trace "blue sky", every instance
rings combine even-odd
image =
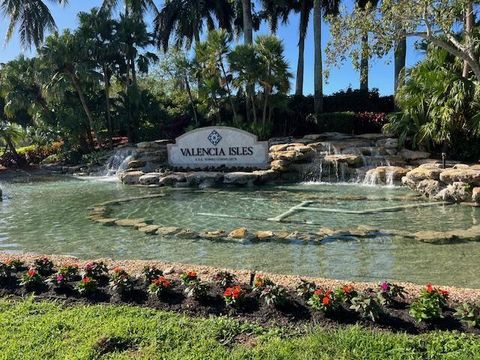
[[[99,7],[102,0],[71,0],[67,7],[63,7],[49,4],[54,17],[60,30],[67,28],[74,29],[78,24],[77,13],[81,11],[87,11],[93,7]],[[371,59],[370,80],[370,88],[378,88],[383,96],[393,93],[393,55],[391,54],[383,59]],[[324,87],[326,94],[351,87],[358,88],[359,84],[359,75],[349,62],[338,68],[331,68],[330,77]],[[286,57],[290,65],[291,71],[295,76],[297,60],[298,27],[299,17],[293,14],[288,24],[280,26],[277,35],[284,40]],[[306,42],[304,92],[308,94],[313,92],[313,26],[311,21]],[[31,51],[23,51],[16,36],[0,50],[0,62],[6,62],[16,57],[23,52],[27,55],[32,55]],[[407,65],[411,66],[420,60],[422,56],[410,45],[407,57]],[[328,25],[323,24],[323,48],[327,44],[329,36]],[[0,33],[3,38],[5,36],[8,19],[1,19],[0,24]],[[258,33],[269,33],[268,26],[263,26]],[[349,6],[352,0],[346,0],[345,5]],[[156,2],[161,5],[161,0]]]

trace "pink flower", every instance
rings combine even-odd
[[[386,292],[390,290],[390,284],[387,282],[385,281],[380,284],[380,289],[384,292]]]

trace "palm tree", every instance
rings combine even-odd
[[[252,9],[252,5],[251,0],[242,0],[242,15],[243,23],[244,43],[248,45],[254,44],[253,43],[253,30]]]
[[[162,8],[156,17],[154,22],[155,26],[155,35],[159,44],[166,52],[173,34],[175,37],[175,44],[178,46],[185,46],[189,49],[193,42],[198,43],[202,32],[205,27],[209,30],[213,30],[217,21],[219,28],[223,29],[230,33],[232,32],[232,25],[234,18],[234,10],[232,4],[229,0],[205,0],[201,1],[193,0],[166,0]]]
[[[360,90],[368,91],[369,87],[369,57],[370,57],[368,44],[369,38],[368,31],[362,35],[361,42],[361,48],[360,71]],[[370,11],[377,7],[380,0],[357,0],[357,6],[364,11]]]
[[[9,41],[14,33],[15,28],[19,27],[20,40],[23,47],[29,47],[33,44],[38,48],[43,41],[45,32],[48,31],[52,32],[56,30],[56,24],[47,5],[41,0],[0,0],[0,10],[3,16],[8,17],[10,21],[7,30],[6,40]],[[68,0],[49,0],[53,3],[64,5],[68,3]]]
[[[39,57],[42,64],[49,73],[53,71],[53,75],[45,75],[50,77],[50,81],[46,86],[47,90],[57,85],[62,85],[69,84],[73,86],[78,96],[88,121],[85,125],[89,141],[92,148],[95,146],[94,137],[96,137],[93,116],[88,104],[81,78],[82,79],[88,78],[89,72],[88,64],[85,63],[84,44],[80,43],[76,37],[70,31],[66,31],[61,35],[56,34],[47,38],[45,45],[39,49]]]
[[[314,16],[314,109],[316,114],[323,112],[323,80],[322,47],[322,16],[328,14],[336,14],[339,10],[339,0],[314,0],[314,6],[313,10]]]
[[[124,14],[127,16],[133,16],[142,17],[146,12],[151,11],[153,12],[154,16],[158,16],[158,8],[153,0],[103,0],[101,11],[110,14],[115,8],[119,6],[123,3],[124,9]]]

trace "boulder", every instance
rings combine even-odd
[[[111,218],[99,218],[94,221],[102,225],[107,226],[112,226],[116,224],[116,221],[119,219]]]
[[[222,182],[223,178],[223,174],[219,172],[206,172],[200,171],[198,172],[194,172],[186,174],[185,178],[189,186],[193,186],[197,185],[203,187],[201,188],[208,187],[212,187],[217,184]]]
[[[450,232],[428,231],[421,231],[414,234],[416,240],[429,243],[441,244],[448,243],[452,242],[456,238],[454,234]]]
[[[159,227],[158,225],[148,225],[138,228],[139,231],[146,234],[151,235],[156,234],[157,231]]]
[[[480,187],[475,187],[472,191],[472,201],[478,203],[476,204],[480,204]]]
[[[247,237],[248,233],[247,229],[245,228],[237,228],[230,232],[228,235],[229,238],[238,239],[243,239]]]
[[[472,198],[472,194],[471,187],[469,184],[461,182],[455,182],[449,185],[445,188],[440,191],[433,199],[450,202],[455,202],[459,203],[461,202],[468,201]]]
[[[406,149],[402,149],[399,154],[406,160],[408,161],[424,159],[428,159],[430,157],[430,153],[426,152],[418,151],[414,151]]]
[[[461,182],[468,183],[474,185],[480,185],[480,170],[477,170],[469,168],[467,169],[447,169],[443,171],[440,175],[440,180],[446,183],[451,184],[455,182]]]
[[[253,171],[252,173],[257,176],[257,179],[259,183],[267,183],[276,179],[277,178],[277,174],[274,170],[270,169],[268,170],[261,170]]]
[[[441,174],[443,170],[435,167],[426,167],[420,166],[410,171],[406,174],[406,178],[407,177],[415,182],[416,182],[428,179],[429,180],[439,180]]]
[[[275,160],[270,163],[271,170],[272,170],[276,172],[283,172],[288,171],[288,168],[289,162],[284,160]]]
[[[159,227],[156,232],[156,234],[164,236],[174,235],[182,230],[181,228],[175,227]]]
[[[137,224],[141,224],[146,223],[148,222],[144,219],[141,218],[137,219],[120,219],[115,222],[116,225],[124,227],[134,227],[139,225]]]
[[[128,162],[128,169],[139,169],[143,168],[146,164],[147,163],[143,160],[132,160]]]
[[[159,184],[165,186],[172,186],[180,182],[186,182],[186,179],[185,174],[181,173],[175,173],[173,174],[165,175],[159,179]]]
[[[348,154],[338,154],[334,155],[326,155],[324,159],[327,162],[334,163],[338,163],[342,162],[352,166],[359,166],[363,165],[363,161],[362,157],[358,155]]]
[[[217,230],[215,231],[208,231],[202,232],[200,233],[200,237],[207,239],[221,239],[227,236],[227,234],[225,231],[221,230]]]
[[[272,160],[282,160],[290,162],[292,162],[303,158],[303,154],[301,152],[294,150],[290,150],[286,151],[282,151],[269,153]]]
[[[164,175],[160,173],[147,173],[139,178],[139,183],[143,185],[146,185],[159,184],[159,179]]]
[[[402,167],[390,166],[381,166],[367,171],[366,176],[367,179],[375,179],[375,183],[387,183],[391,181],[400,181],[410,170]]]
[[[199,234],[192,230],[188,229],[183,229],[176,233],[175,235],[177,238],[188,239],[195,239],[199,238]]]
[[[399,142],[397,138],[388,138],[384,139],[381,139],[376,142],[376,147],[381,147],[391,149],[395,149],[399,147]]]
[[[121,173],[120,177],[121,181],[125,184],[133,185],[134,184],[139,184],[140,177],[141,177],[145,174],[141,171],[129,171]]]
[[[376,133],[367,133],[365,134],[357,135],[356,137],[358,138],[370,140],[377,140],[386,138],[388,135]]]
[[[421,180],[416,186],[415,190],[419,192],[421,194],[427,197],[435,197],[442,189],[442,187],[439,181],[430,179],[424,179],[426,180]]]
[[[224,180],[223,180],[225,184],[236,185],[253,185],[253,184],[257,179],[257,175],[251,172],[233,172],[229,173],[224,174]]]
[[[255,238],[259,240],[268,240],[274,238],[275,235],[274,234],[272,231],[257,231],[255,234]]]
[[[302,143],[289,143],[285,144],[273,145],[269,148],[269,152],[271,153],[280,152],[286,151],[287,148],[297,146],[304,146],[304,144]]]
[[[150,149],[148,150],[158,149],[165,146],[163,144],[155,142],[142,142],[135,145],[138,147],[136,148],[141,149]]]

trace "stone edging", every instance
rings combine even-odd
[[[113,200],[97,204],[92,208],[88,218],[96,223],[106,226],[118,226],[131,228],[148,235],[159,235],[163,237],[169,236],[184,239],[205,239],[216,241],[253,242],[274,241],[298,241],[304,243],[311,243],[320,244],[323,240],[334,239],[348,239],[352,237],[361,238],[374,238],[380,236],[389,236],[406,238],[433,244],[444,244],[471,241],[480,241],[480,225],[475,225],[468,229],[456,229],[444,232],[438,231],[421,231],[414,233],[397,230],[380,230],[365,226],[359,226],[353,229],[338,230],[322,227],[316,232],[298,232],[262,230],[250,233],[245,227],[234,229],[228,232],[221,230],[207,230],[200,232],[196,232],[190,229],[171,226],[164,226],[155,224],[150,220],[142,218],[137,219],[119,218],[113,218],[108,215],[111,211],[110,206],[137,200],[166,197],[166,193],[157,194]]]

